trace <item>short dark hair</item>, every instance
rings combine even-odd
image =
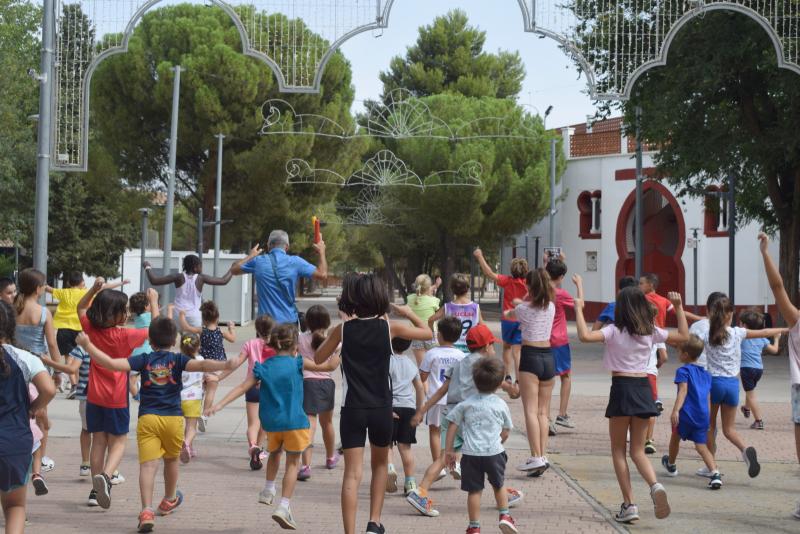
[[[201,317],[202,321],[206,323],[211,323],[219,320],[219,310],[215,302],[209,300],[202,303],[200,307]]]
[[[451,316],[445,317],[439,320],[437,324],[438,330],[444,340],[449,343],[454,343],[460,339],[463,327],[461,322],[458,318]]]
[[[147,296],[144,292],[137,292],[130,296],[129,301],[129,305],[130,311],[136,315],[141,315],[146,312],[146,308],[149,303],[149,300]]]
[[[643,273],[642,278],[646,280],[652,285],[654,289],[657,289],[659,285],[660,281],[660,280],[659,276],[655,273],[650,272],[652,273]]]
[[[83,273],[78,270],[74,270],[65,274],[63,278],[68,287],[75,287],[80,285],[84,280]]]
[[[0,291],[1,291],[5,290],[8,286],[12,285],[16,285],[15,281],[12,278],[8,277],[1,277],[0,280]]]
[[[694,334],[690,334],[688,340],[684,342],[679,346],[681,350],[689,355],[693,361],[696,361],[704,351],[704,342],[698,336]]]
[[[327,330],[330,326],[331,322],[330,314],[324,306],[316,304],[318,305],[313,305],[305,312],[305,317],[307,329],[312,332],[323,330]]]
[[[620,291],[628,287],[636,287],[637,283],[636,279],[632,276],[624,276],[619,279],[618,284],[618,290]]]
[[[496,357],[481,357],[475,363],[472,368],[472,376],[477,390],[481,393],[493,393],[499,388],[503,381],[505,376],[505,368],[502,362]]]
[[[752,310],[747,310],[742,312],[740,316],[740,321],[747,329],[754,330],[759,330],[764,328],[764,315],[758,311]]]
[[[408,350],[411,345],[411,341],[403,338],[397,337],[393,337],[391,341],[392,350],[396,354],[401,354]]]
[[[545,268],[551,279],[554,280],[562,277],[566,275],[567,271],[567,266],[565,262],[560,259],[555,258],[548,261]]]
[[[390,306],[390,299],[387,287],[383,280],[375,274],[348,274],[343,281],[342,291],[338,305],[340,310],[349,316],[363,317],[381,316],[389,312]]]
[[[124,323],[127,314],[128,296],[123,292],[118,290],[106,289],[100,291],[94,298],[86,313],[87,317],[94,328],[108,328],[117,326]]]
[[[195,272],[198,267],[202,267],[202,262],[198,255],[190,254],[183,258],[182,265],[183,272],[191,274]]]
[[[626,330],[629,335],[645,336],[652,335],[654,331],[654,326],[653,322],[656,314],[656,308],[652,306],[643,293],[639,288],[634,286],[626,288],[619,292],[616,301],[614,325],[621,331]]]
[[[173,346],[178,333],[176,324],[171,318],[165,317],[158,317],[151,322],[149,329],[149,337],[150,343],[154,349],[167,349]]]
[[[450,283],[450,288],[454,295],[457,296],[465,295],[469,291],[470,287],[470,280],[468,275],[463,273],[456,273],[451,276]]]
[[[275,325],[273,318],[267,314],[262,314],[257,317],[255,321],[255,329],[258,337],[264,339],[268,341],[271,334],[271,332]]]

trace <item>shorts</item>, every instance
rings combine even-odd
[[[334,408],[335,384],[332,379],[303,379],[303,404],[304,412],[308,415],[316,415],[320,413],[331,412]]]
[[[393,423],[392,406],[376,408],[360,408],[342,407],[340,414],[340,437],[342,449],[364,448],[368,436],[371,445],[379,447],[387,447],[391,444],[393,431]]]
[[[183,417],[188,418],[200,418],[202,415],[203,400],[198,399],[189,400],[181,401],[181,406]]]
[[[442,423],[440,432],[441,444],[441,449],[446,451],[447,445],[446,443],[447,439],[447,433],[450,425],[450,421],[444,416],[442,418]],[[458,427],[455,436],[453,449],[457,453],[461,451],[463,444],[463,437],[461,431],[461,427]],[[451,405],[446,408],[451,408]],[[447,414],[447,409],[444,413]]]
[[[740,368],[740,377],[743,388],[745,392],[751,391],[755,389],[763,374],[763,369],[745,367]]]
[[[654,401],[658,400],[658,374],[647,374],[647,377]]]
[[[739,403],[739,380],[735,377],[730,377],[712,376],[710,396],[711,400],[711,404],[725,405],[737,407]]]
[[[81,423],[81,429],[84,431],[88,431],[86,412],[86,408],[87,402],[86,400],[79,400],[79,412]]]
[[[800,424],[800,384],[792,384],[791,389],[792,418],[793,422],[796,424]]]
[[[507,454],[504,452],[491,456],[479,456],[463,455],[460,462],[461,468],[461,489],[471,493],[483,491],[485,480],[486,478],[494,489],[501,489],[504,485],[504,477],[507,460]]]
[[[258,384],[249,389],[245,394],[245,398],[246,402],[253,403],[260,403],[260,390]]]
[[[673,428],[673,432],[678,434],[682,440],[686,440],[694,442],[696,444],[706,444],[708,435],[708,427],[702,428],[686,423],[680,420],[677,428]]]
[[[6,456],[0,456],[0,493],[8,493],[27,486],[31,475],[32,457],[31,453]]]
[[[605,417],[636,417],[647,419],[658,415],[649,380],[645,377],[631,377],[613,376]]]
[[[282,450],[287,453],[292,454],[299,454],[305,451],[311,445],[310,434],[310,429],[297,429],[293,430],[267,433],[267,452],[272,453]]]
[[[553,355],[555,366],[555,371],[557,375],[562,376],[570,374],[571,370],[571,350],[569,344],[556,347],[551,347],[551,351]]]
[[[522,345],[522,335],[520,325],[520,323],[515,321],[501,320],[501,337],[504,344],[509,345]]]
[[[437,344],[432,340],[427,340],[423,341],[417,340],[413,340],[411,344],[411,350],[423,350],[427,351],[432,349]]]
[[[114,435],[123,435],[129,433],[130,419],[129,407],[121,408],[110,408],[99,406],[87,401],[86,406],[86,423],[87,431],[93,433],[98,432],[102,432]]]
[[[556,376],[554,357],[550,348],[542,348],[527,346],[522,346],[519,371],[531,373],[538,377],[540,381],[548,381]]]
[[[410,424],[411,420],[417,411],[413,408],[409,408],[397,407],[392,410],[398,417],[393,419],[393,427],[392,444],[407,444],[409,445],[417,443],[416,436],[416,428]]]
[[[61,328],[56,331],[56,341],[60,354],[67,355],[77,346],[76,339],[81,332],[82,331],[63,328]]]
[[[179,456],[182,448],[184,436],[184,422],[182,416],[163,416],[152,414],[147,414],[139,417],[137,427],[137,439],[139,459],[140,464],[163,458],[171,459]]]
[[[425,424],[429,426],[441,427],[443,424],[445,419],[444,417],[447,411],[447,406],[443,404],[438,404],[433,406],[426,412],[425,417]]]

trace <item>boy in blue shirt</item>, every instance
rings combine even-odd
[[[499,527],[503,534],[516,534],[518,530],[513,519],[509,514],[508,497],[504,482],[507,457],[503,445],[513,427],[509,409],[506,403],[494,393],[504,381],[504,366],[498,358],[480,358],[472,367],[473,379],[477,392],[455,406],[446,416],[450,424],[447,431],[446,452],[446,462],[451,468],[455,465],[457,454],[454,447],[457,433],[461,433],[463,442],[461,448],[461,490],[468,492],[468,507],[469,525],[466,534],[480,534],[480,504],[484,483],[487,478],[494,492],[499,515]]]
[[[763,373],[762,354],[765,352],[769,354],[778,354],[779,348],[780,335],[777,335],[772,343],[766,338],[758,338],[744,339],[741,343],[741,359],[740,378],[745,394],[745,401],[740,410],[746,419],[752,414],[755,420],[749,428],[757,430],[765,430],[760,408],[756,400],[755,389]],[[743,327],[750,330],[759,330],[764,328],[764,315],[755,311],[749,310],[741,313],[740,320]]]
[[[98,366],[114,371],[122,372],[139,371],[141,378],[140,400],[137,427],[137,439],[140,467],[140,485],[142,509],[138,519],[138,532],[151,532],[154,527],[154,511],[152,507],[152,497],[156,473],[160,458],[164,461],[165,496],[158,507],[159,515],[169,515],[183,502],[183,494],[177,489],[178,477],[178,460],[183,442],[184,420],[181,404],[182,376],[184,370],[191,372],[211,372],[232,369],[236,361],[193,360],[182,354],[169,352],[177,337],[177,327],[174,321],[167,317],[160,317],[152,321],[149,327],[149,340],[154,352],[121,359],[113,358],[94,346],[86,335],[82,334],[77,337],[78,344],[87,351]]]
[[[715,490],[722,488],[722,480],[713,455],[707,445],[707,438],[710,421],[709,408],[711,384],[711,375],[696,363],[704,349],[704,343],[698,336],[691,334],[686,342],[679,346],[679,359],[684,365],[676,370],[675,382],[679,388],[671,417],[671,422],[673,429],[669,446],[669,454],[662,456],[662,464],[668,476],[676,477],[678,473],[675,463],[679,450],[681,440],[694,441],[696,449],[711,474],[708,487]]]

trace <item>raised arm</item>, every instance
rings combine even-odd
[[[156,318],[160,316],[159,299],[159,294],[153,287],[147,289],[147,296],[150,307],[151,315],[151,320]],[[168,317],[172,316],[171,312]]]
[[[206,416],[214,415],[231,402],[237,398],[245,394],[250,389],[256,385],[257,381],[253,375],[247,377],[244,381],[234,388],[220,401],[205,412]]]
[[[433,334],[431,328],[422,321],[407,305],[399,306],[392,304],[392,310],[397,314],[409,320],[414,326],[409,325],[404,321],[390,321],[390,327],[393,335],[404,339],[426,341],[432,339]]]
[[[92,286],[80,300],[77,306],[77,311],[79,318],[85,315],[87,310],[90,306],[95,295],[101,291],[105,282],[104,278],[98,276]]]
[[[229,320],[226,330],[222,332],[223,337],[227,342],[233,343],[236,341],[235,326],[233,322]]]
[[[195,327],[188,324],[185,317],[185,313],[182,309],[179,312],[179,324],[181,331],[193,333],[198,334],[202,333],[202,327]]]
[[[130,284],[130,280],[125,279],[120,281],[110,282],[104,284],[103,289],[115,289],[121,287],[125,285]]]
[[[577,299],[574,300],[574,307],[579,338],[582,342],[603,342],[605,338],[604,334],[600,331],[589,331],[583,312],[584,300],[584,293],[581,275],[575,274],[571,279],[576,286],[577,290]]]
[[[768,251],[769,238],[763,231],[758,237],[763,261],[770,288],[773,294],[780,313],[783,317],[789,327],[792,328],[800,319],[800,310],[793,305],[785,289],[782,278]]]
[[[675,310],[678,327],[678,331],[670,331],[668,334],[667,343],[674,345],[685,342],[689,339],[689,333],[688,324],[685,312],[682,305],[682,299],[680,294],[676,292],[669,292],[668,297]]]
[[[326,280],[328,276],[328,266],[326,254],[326,246],[324,241],[319,241],[321,242],[313,244],[313,247],[317,252],[319,256],[319,262],[316,270],[311,277],[318,280]]]
[[[177,282],[178,280],[182,280],[182,276],[180,273],[170,274],[159,276],[153,274],[152,266],[149,262],[145,261],[143,265],[148,280],[151,285],[159,286],[166,285]]]
[[[779,334],[773,337],[773,342],[765,347],[764,351],[768,354],[775,355],[779,354],[781,348],[779,347],[781,335]]]
[[[250,251],[246,257],[239,260],[234,263],[231,267],[229,272],[233,275],[240,275],[244,273],[242,266],[248,262],[255,258],[262,253],[262,248],[261,250],[260,244],[256,243],[256,244]]]
[[[201,290],[203,284],[207,284],[213,286],[222,286],[227,285],[232,278],[233,274],[231,268],[221,277],[215,277],[210,275],[204,274],[198,277],[197,283],[200,287],[197,288]]]
[[[314,357],[315,363],[320,364],[324,363],[335,351],[341,342],[342,336],[343,323],[341,323],[328,331],[328,336],[322,344],[316,349]]]
[[[784,328],[768,328],[770,329],[752,330],[746,330],[746,339],[759,338],[770,338],[788,333],[788,329]]]
[[[116,359],[112,358],[104,352],[93,345],[86,334],[80,333],[76,339],[77,344],[83,348],[97,364],[104,368],[114,371],[123,372],[130,372],[131,368],[127,359],[123,358]]]
[[[477,260],[482,271],[486,277],[496,282],[498,279],[498,275],[494,272],[486,261],[481,249],[479,247],[474,250],[473,254],[476,259]]]

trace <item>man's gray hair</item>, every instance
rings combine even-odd
[[[276,247],[282,247],[289,248],[289,237],[287,232],[283,230],[274,230],[269,234],[267,246],[269,250]]]

